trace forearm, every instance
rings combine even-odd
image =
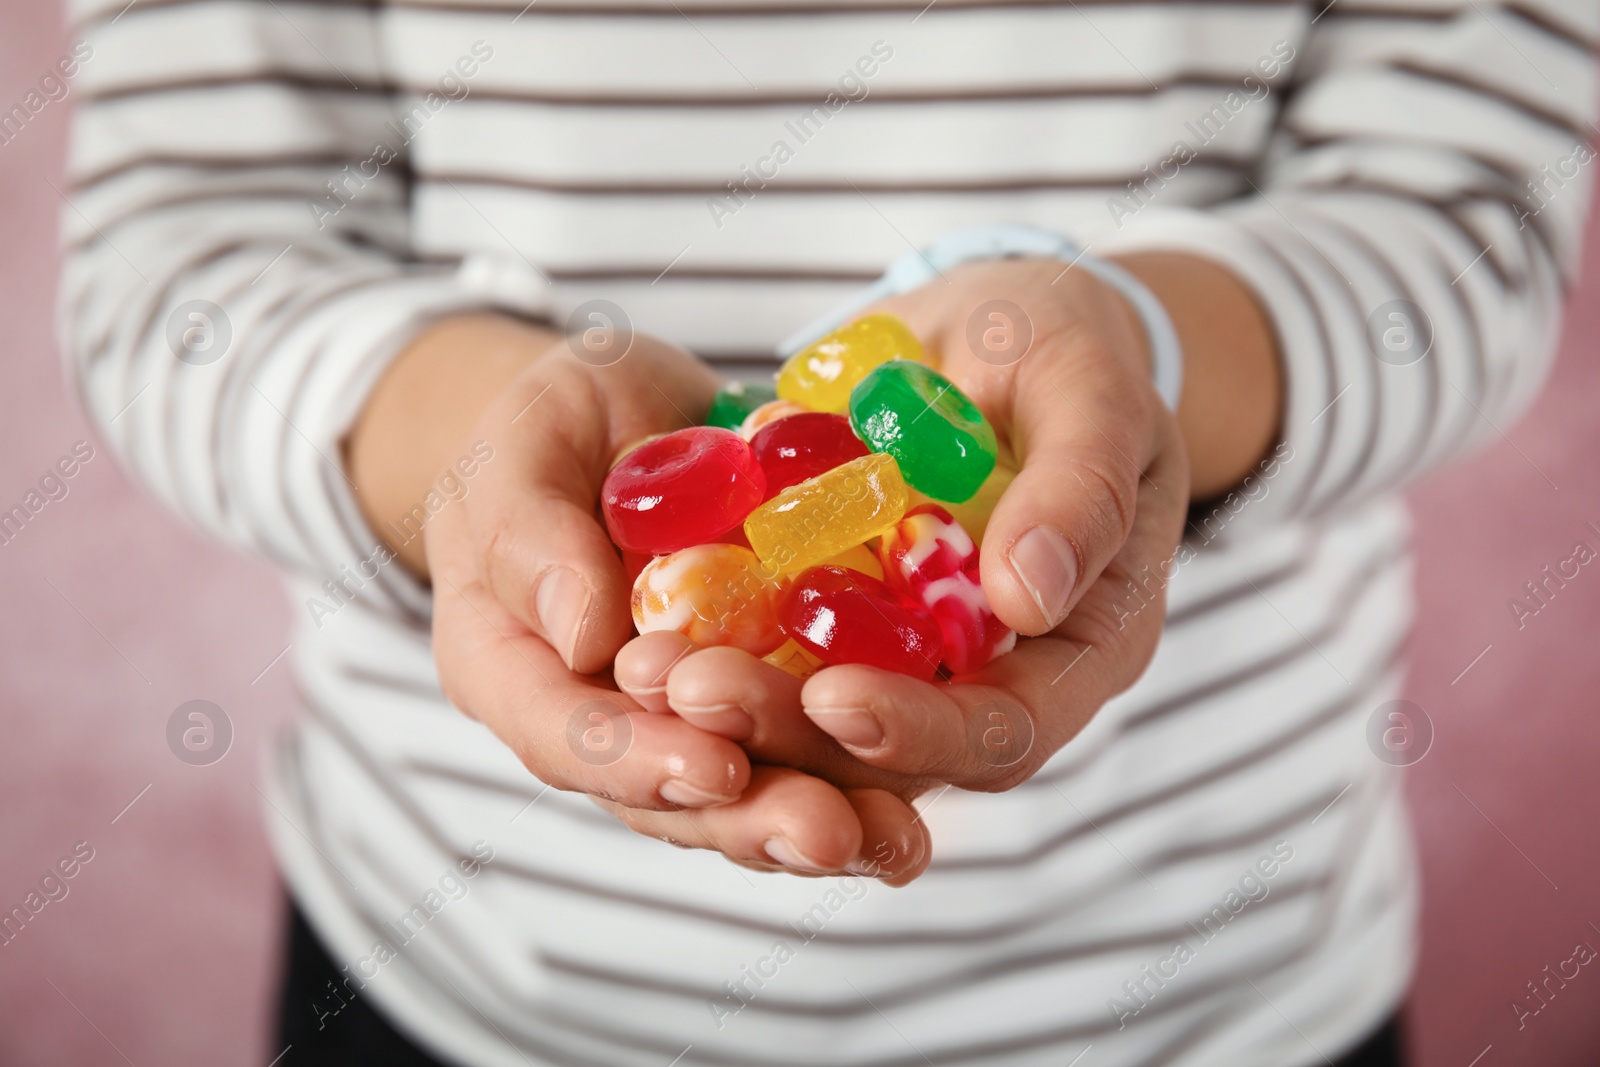
[[[1189,455],[1192,499],[1199,501],[1218,496],[1240,483],[1272,446],[1279,432],[1283,400],[1283,373],[1272,327],[1252,291],[1229,270],[1211,261],[1184,253],[1147,252],[1116,257],[1118,262],[1142,281],[1163,302],[1179,334],[1184,356],[1184,382],[1177,415]]]
[[[494,397],[539,356],[561,339],[556,332],[507,316],[487,313],[444,318],[423,331],[396,359],[374,389],[360,418],[344,441],[345,460],[366,520],[379,534],[401,528],[401,521],[423,500],[440,474],[454,461],[470,428]],[[385,536],[387,545],[414,575],[428,576],[423,538],[398,543]]]

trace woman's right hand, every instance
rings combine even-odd
[[[610,663],[632,633],[629,578],[596,512],[600,485],[619,450],[644,436],[692,425],[703,415],[717,386],[715,375],[685,351],[657,340],[634,335],[622,358],[603,335],[597,350],[507,318],[477,316],[442,323],[412,345],[381,382],[348,445],[352,472],[375,530],[391,529],[385,518],[409,511],[419,492],[462,455],[493,449],[460,498],[444,505],[424,527],[425,556],[401,557],[433,582],[433,645],[441,686],[453,705],[490,728],[539,779],[555,787],[589,794],[632,829],[683,846],[712,849],[743,865],[808,874],[867,873],[896,884],[920,874],[930,852],[925,832],[901,791],[870,787],[844,789],[789,767],[753,765],[741,745],[694,727],[673,713],[647,711],[615,686]],[[454,437],[442,432],[440,415],[457,423]],[[412,482],[411,504],[398,483]],[[419,483],[417,467],[433,472]]]

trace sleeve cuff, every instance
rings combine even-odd
[[[1239,532],[1303,515],[1334,440],[1340,386],[1326,326],[1315,299],[1277,251],[1261,239],[1242,220],[1216,211],[1146,209],[1119,229],[1086,235],[1088,246],[1101,256],[1140,251],[1181,251],[1208,259],[1227,267],[1255,292],[1272,324],[1284,369],[1285,397],[1278,444],[1256,468],[1254,485],[1247,480],[1237,491],[1247,501],[1235,515],[1230,527]]]
[[[230,435],[236,472],[229,484],[247,487],[254,498],[245,505],[274,521],[250,523],[253,527],[283,531],[287,541],[271,548],[316,580],[331,580],[375,608],[425,619],[432,609],[427,588],[397,564],[363,516],[341,454],[342,441],[392,360],[431,322],[452,315],[492,309],[526,317],[549,316],[554,305],[545,282],[523,263],[473,256],[453,270],[402,270],[344,291],[321,304],[277,343],[252,378],[251,388],[238,407],[239,423]]]

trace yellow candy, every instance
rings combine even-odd
[[[804,680],[816,673],[825,665],[823,661],[814,656],[791,639],[775,651],[763,657],[763,661],[773,665],[797,678]]]
[[[880,580],[884,580],[884,571],[875,551],[864,545],[858,545],[824,561],[822,566],[834,566],[854,570]]]
[[[778,374],[776,388],[779,398],[803,404],[815,411],[838,413],[848,410],[850,391],[874,368],[893,359],[905,359],[926,362],[923,347],[904,322],[894,315],[878,313],[860,319],[827,335],[788,359]]]
[[[738,545],[713,543],[695,546],[653,559],[639,574],[632,590],[631,607],[636,627],[641,634],[661,630],[677,631],[703,647],[732,645],[758,656],[772,652],[785,640],[777,622],[777,608],[784,591],[783,582],[770,579],[752,552]]]
[[[787,488],[751,512],[744,525],[745,535],[769,573],[791,574],[817,565],[888,531],[897,524],[909,505],[909,491],[892,456],[876,452],[841,465],[821,475]]]
[[[935,500],[913,489],[910,493],[910,507],[933,503],[943,508],[952,515],[970,535],[977,546],[981,548],[983,537],[993,511],[1005,490],[1017,476],[1017,470],[1003,464],[998,464],[973,497],[961,504]]]
[[[759,430],[769,423],[792,415],[804,413],[811,410],[802,404],[782,398],[759,406],[749,414],[739,428],[738,432],[747,441],[751,440]]]

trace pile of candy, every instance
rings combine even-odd
[[[827,664],[863,663],[931,680],[941,665],[953,675],[974,670],[1015,646],[1016,636],[991,611],[979,581],[979,546],[992,509],[1016,472],[997,462],[997,436],[975,403],[926,363],[922,346],[901,320],[877,313],[837,330],[790,358],[777,374],[776,389],[738,384],[718,393],[704,425],[645,439],[619,457],[602,486],[602,511],[611,536],[636,574],[631,607],[638,631],[676,630],[701,646],[737,646],[803,679]]]

